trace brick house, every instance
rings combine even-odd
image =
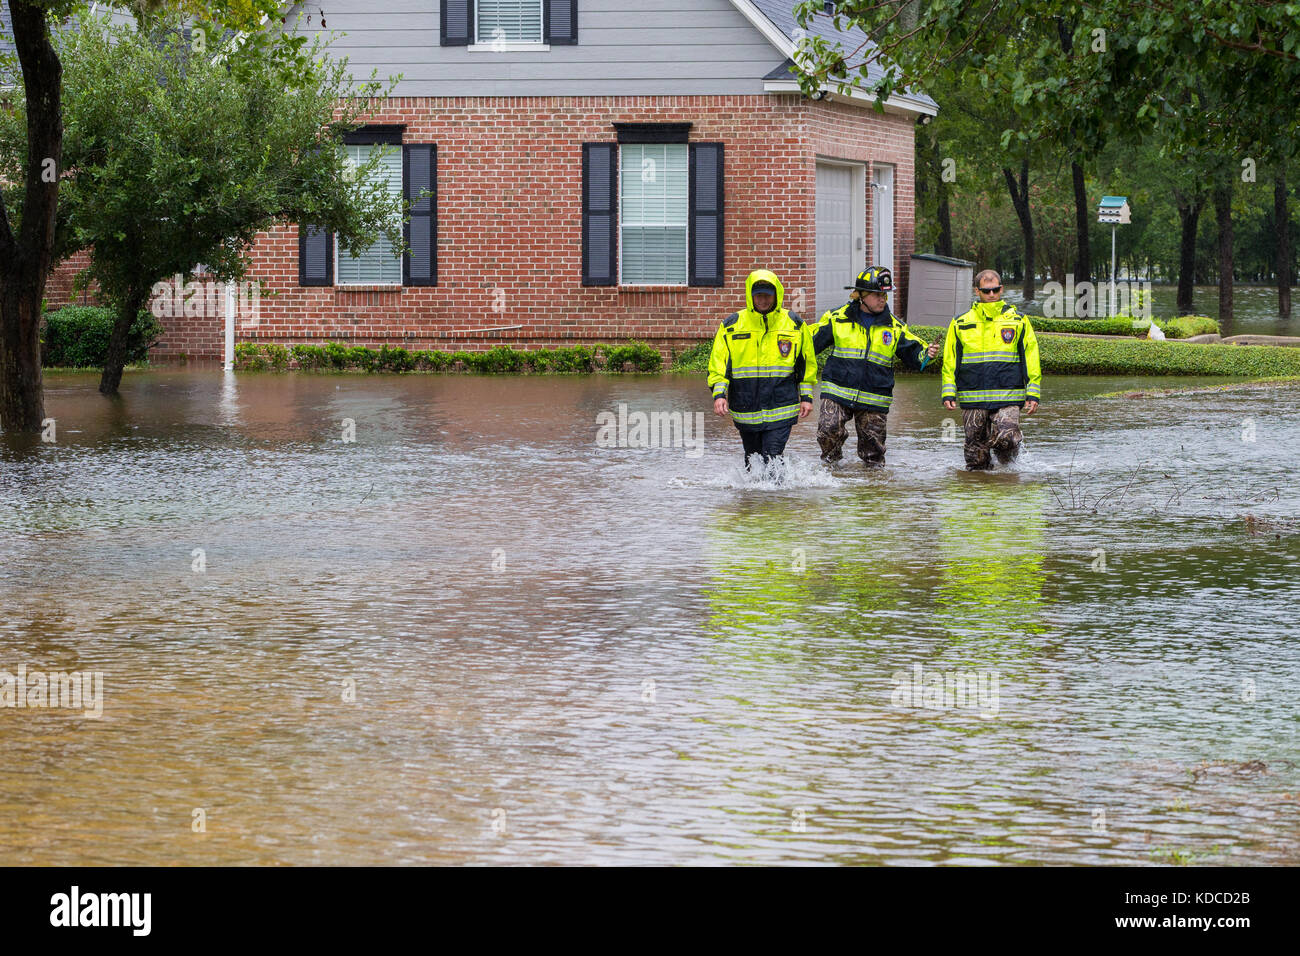
[[[865,264],[888,264],[899,285],[895,306],[904,309],[913,232],[913,126],[938,108],[924,95],[894,96],[878,114],[866,93],[805,98],[788,70],[799,34],[791,0],[320,0],[289,11],[309,16],[297,29],[340,34],[330,52],[348,57],[354,77],[403,75],[394,92],[347,142],[356,160],[387,145],[387,184],[413,198],[427,188],[434,196],[415,205],[405,230],[411,254],[396,256],[383,240],[358,254],[312,226],[282,225],[260,236],[253,249],[251,274],[275,294],[261,297],[256,323],[240,318],[237,339],[290,344],[331,340],[412,348],[475,349],[505,344],[528,348],[638,338],[670,350],[710,337],[719,319],[743,305],[744,278],[754,267],[772,268],[786,285],[787,305],[807,318],[843,303],[843,288]],[[220,319],[170,319],[156,355],[219,357],[223,349]],[[830,16],[817,16],[813,29],[852,51],[864,37],[836,34]],[[58,303],[73,262],[52,276],[49,301]]]

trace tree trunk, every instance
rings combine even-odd
[[[1029,202],[1029,164],[1027,159],[1023,161],[1018,184],[1015,176],[1009,168],[1003,167],[1003,171],[1011,198],[1021,225],[1025,253],[1024,260],[1024,273],[1023,296],[1025,302],[1033,301],[1035,295],[1034,238],[1034,230]]]
[[[1218,229],[1219,305],[1219,322],[1226,332],[1233,319],[1233,250],[1234,238],[1231,206],[1232,194],[1232,179],[1220,175],[1216,180],[1213,198]]]
[[[1180,220],[1180,244],[1177,286],[1176,309],[1179,315],[1193,314],[1194,306],[1194,293],[1196,242],[1199,217],[1203,207],[1203,199],[1185,200],[1179,195],[1177,208]]]
[[[20,232],[14,236],[8,211],[0,198],[0,429],[7,431],[39,431],[44,414],[39,343],[40,312],[47,277],[53,263],[59,173],[61,169],[63,133],[61,115],[62,66],[49,40],[45,10],[22,0],[11,0],[9,23],[23,78],[27,112],[27,166],[25,170]]]
[[[953,257],[952,227],[948,185],[943,179],[942,170],[942,160],[938,141],[935,137],[934,144],[934,161],[939,174],[936,180],[938,192],[938,202],[937,215],[939,226],[939,233],[936,249],[936,254]]]
[[[1071,163],[1076,213],[1077,254],[1075,268],[1075,283],[1091,282],[1091,260],[1089,232],[1092,210],[1088,203],[1083,166],[1076,160]]]
[[[40,296],[29,289],[24,296],[17,283],[6,281],[0,289],[0,427],[7,432],[38,432],[45,417],[43,399],[39,336],[40,314]]]
[[[125,300],[117,304],[114,326],[109,339],[99,390],[103,395],[117,395],[128,355],[129,332],[140,311],[146,304],[148,297],[146,293],[132,291],[126,295]]]
[[[1279,167],[1274,180],[1274,218],[1276,234],[1276,249],[1275,270],[1277,281],[1279,315],[1284,318],[1291,317],[1291,287],[1293,283],[1292,266],[1292,258],[1289,227],[1288,192],[1285,167]]]

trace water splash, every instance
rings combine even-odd
[[[693,487],[783,491],[813,488],[831,488],[839,486],[840,482],[825,465],[816,460],[805,459],[794,455],[785,455],[760,466],[758,458],[754,458],[754,468],[750,471],[738,460],[729,464],[723,471],[700,477],[678,477],[670,480],[669,487]]]

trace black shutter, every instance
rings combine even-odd
[[[722,286],[724,282],[723,244],[724,238],[724,151],[722,143],[696,143],[689,146],[689,286]]]
[[[555,45],[575,45],[578,41],[578,8],[577,0],[544,0],[544,42]]]
[[[469,45],[473,43],[475,33],[474,0],[441,0],[440,23],[440,46],[456,45]]]
[[[403,147],[403,178],[405,197],[412,202],[404,228],[404,238],[410,250],[403,258],[403,284],[410,286],[436,286],[436,245],[437,233],[436,210],[436,146],[429,144],[411,144]]]
[[[333,234],[321,227],[309,225],[299,225],[299,286],[333,286]]]
[[[583,147],[582,204],[582,285],[610,286],[617,284],[617,253],[615,205],[617,200],[617,145],[612,143],[584,143]]]

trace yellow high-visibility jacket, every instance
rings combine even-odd
[[[1030,322],[1009,303],[997,301],[974,304],[970,310],[952,319],[946,335],[943,356],[941,399],[955,399],[962,408],[995,409],[1011,405],[1022,405],[1028,398],[1041,402],[1041,370],[1037,342]]]
[[[861,306],[860,300],[853,300],[841,308],[824,313],[814,330],[814,347],[819,351],[833,347],[822,374],[821,397],[831,399],[851,409],[866,409],[887,414],[892,402],[895,356],[916,370],[923,370],[929,361],[925,353],[927,344],[913,333],[886,307],[882,312],[873,314]]]
[[[724,320],[716,333],[709,361],[708,385],[714,398],[725,396],[734,423],[742,430],[763,431],[797,421],[800,401],[812,401],[817,379],[817,365],[811,329],[798,315],[783,309],[783,287],[775,274],[767,270],[754,270],[746,280],[746,308]],[[775,308],[765,316],[754,310],[752,288],[759,280],[771,283],[777,292]]]

